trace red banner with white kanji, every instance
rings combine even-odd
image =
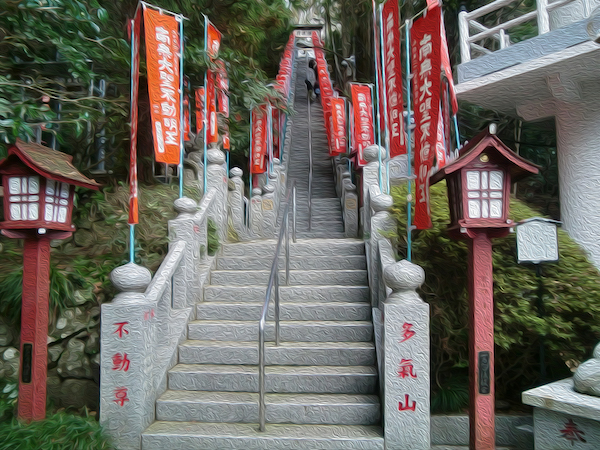
[[[131,93],[130,132],[130,159],[129,182],[130,189],[129,206],[129,213],[128,224],[139,224],[138,209],[138,191],[137,168],[137,138],[138,116],[139,76],[139,71],[140,57],[139,53],[140,45],[141,23],[142,18],[141,13],[141,9],[137,9],[135,17],[130,21],[131,33],[132,58],[131,71],[131,83],[132,89]]]
[[[218,105],[218,112],[224,115],[224,117],[229,117],[229,99],[228,95],[229,91],[229,83],[226,70],[225,64],[221,59],[218,62],[219,69],[216,73],[216,82]]]
[[[432,226],[430,214],[429,179],[437,144],[441,81],[441,44],[440,23],[441,17],[439,8],[433,8],[427,15],[415,21],[411,31],[411,63],[414,76],[413,81],[414,114],[415,120],[415,161],[416,183],[415,214],[415,225],[417,229],[427,229]]]
[[[403,112],[402,81],[400,52],[399,11],[397,0],[388,0],[384,5],[382,11],[382,19],[383,41],[385,77],[385,87],[387,102],[387,109],[386,113],[390,150],[390,157],[406,154],[406,148]]]
[[[267,105],[262,105],[253,109],[252,114],[252,130],[251,153],[251,174],[260,174],[266,172],[267,139]]]
[[[362,167],[367,163],[363,157],[363,149],[374,144],[373,113],[371,86],[354,83],[350,85],[354,117],[353,150],[357,150],[357,164]]]
[[[207,143],[218,143],[218,132],[217,113],[215,89],[215,74],[212,70],[207,70],[206,83],[206,94],[207,116]]]
[[[342,153],[346,153],[346,119],[345,100],[342,98],[332,98],[330,106],[331,108],[331,137],[332,145],[330,148],[329,155],[334,156]]]
[[[175,17],[144,7],[145,36],[147,68],[148,72],[148,87],[150,100],[152,127],[155,150],[155,158],[157,162],[172,164],[179,164],[180,154],[180,99],[179,46],[179,40],[178,23]]]
[[[204,124],[204,107],[205,93],[205,89],[206,88],[202,87],[195,90],[195,99],[196,121],[196,132],[199,133],[203,130]]]
[[[214,25],[206,18],[207,33],[206,31],[207,40],[205,48],[208,55],[211,59],[215,60],[218,56],[222,35]]]

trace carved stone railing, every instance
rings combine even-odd
[[[506,7],[514,6],[517,0],[496,0],[470,12],[463,11],[459,12],[459,22],[461,61],[465,63],[471,60],[473,51],[480,56],[491,53],[497,49],[502,49],[512,45],[507,31],[532,20],[537,22],[537,34],[542,35],[554,29],[560,28],[583,18],[589,17],[595,4],[595,0],[556,0],[550,4],[547,0],[537,0],[535,9],[493,26],[485,26],[477,20],[489,14],[501,10]],[[495,43],[495,48],[489,48],[489,42]],[[570,3],[568,11],[562,9]],[[553,10],[557,14],[552,17]]]
[[[101,338],[100,421],[119,450],[139,449],[141,432],[155,420],[155,401],[167,388],[167,372],[177,362],[177,346],[186,336],[187,324],[194,314],[193,304],[202,300],[202,289],[214,259],[208,255],[208,217],[217,217],[223,212],[224,199],[214,187],[210,187],[199,206],[188,197],[175,200],[175,209],[180,214],[168,224],[170,242],[168,253],[153,278],[148,269],[132,263],[117,267],[111,274],[111,280],[119,292],[111,303],[103,304],[101,310]]]

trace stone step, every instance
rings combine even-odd
[[[290,243],[290,254],[293,256],[335,256],[358,255],[364,255],[364,241],[356,239],[302,239],[294,243]],[[277,242],[273,239],[268,240],[252,241],[242,243],[222,244],[221,256],[249,256],[247,257],[270,255],[274,253]]]
[[[372,342],[280,342],[280,346],[268,341],[265,346],[265,353],[266,365],[353,365],[366,366],[375,364],[375,349]],[[179,362],[185,364],[245,364],[254,365],[258,364],[258,345],[256,341],[215,341],[187,340],[179,346]]]
[[[367,270],[293,270],[289,272],[289,285],[368,285]],[[267,284],[269,280],[270,274],[270,270],[250,270],[246,271],[228,270],[213,270],[210,275],[210,284],[215,285],[234,286]],[[285,273],[279,272],[279,280],[281,284],[285,284]]]
[[[365,286],[280,286],[280,302],[366,302],[369,298],[369,288]],[[264,302],[266,293],[266,286],[262,285],[258,286],[209,286],[204,287],[204,301],[233,302]]]
[[[268,393],[312,393],[341,394],[374,394],[377,386],[377,369],[372,366],[265,366],[265,388]],[[258,367],[246,365],[208,365],[178,364],[168,372],[168,389],[175,390],[217,391],[238,392],[258,392]]]
[[[305,239],[336,238],[344,238],[345,234],[340,231],[335,232],[327,231],[303,231],[297,228],[297,239]]]
[[[360,255],[344,256],[290,257],[290,270],[366,270],[366,260],[364,256]],[[274,255],[263,255],[265,256],[248,258],[244,257],[221,257],[217,259],[216,268],[223,270],[268,270],[272,267]],[[279,265],[280,269],[285,269],[285,248],[283,248],[279,261]]]
[[[280,320],[289,321],[332,321],[341,320],[345,321],[362,320],[369,320],[371,315],[371,303],[362,303],[330,302],[326,303],[316,302],[305,303],[293,302],[280,302]],[[196,317],[200,320],[259,320],[264,302],[201,302],[196,305]],[[269,313],[267,317],[271,321],[274,317],[274,311],[275,307],[273,298],[269,306]]]
[[[362,425],[373,425],[380,423],[380,406],[378,396],[372,395],[324,394],[266,394],[265,399],[265,414],[267,423],[318,424]],[[173,421],[219,422],[232,423],[259,423],[259,397],[257,393],[237,392],[174,391],[168,390],[156,402],[156,420]]]
[[[255,424],[236,424],[157,421],[145,430],[142,436],[142,450],[165,450],[169,449],[188,450],[211,449],[282,450],[384,450],[383,433],[380,427],[359,425],[308,425],[274,424],[267,425],[266,431],[260,432]]]
[[[373,328],[371,321],[282,321],[280,323],[280,339],[284,341],[301,342],[367,342],[372,340]],[[251,321],[219,320],[203,320],[191,321],[188,325],[188,338],[199,340],[232,341],[251,341],[258,340],[258,319]],[[272,342],[275,338],[275,322],[267,322],[265,329],[265,337]]]

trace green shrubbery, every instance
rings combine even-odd
[[[543,270],[545,317],[539,317],[537,308],[538,284],[534,266],[517,264],[515,234],[493,241],[496,358],[495,365],[497,398],[520,404],[520,395],[523,390],[541,384],[539,358],[540,336],[544,336],[548,377],[552,380],[570,376],[570,369],[589,357],[593,347],[600,339],[600,275],[581,250],[563,231],[559,229],[559,243],[560,259],[557,263],[545,264]],[[445,184],[441,183],[431,188],[432,229],[413,232],[413,261],[425,269],[426,279],[420,293],[431,309],[432,390],[435,398],[438,394],[445,398],[436,400],[441,409],[459,409],[462,403],[447,393],[458,381],[467,379],[468,358],[467,247],[465,242],[452,240],[446,232],[449,214]],[[393,211],[399,222],[396,240],[400,259],[406,255],[406,187],[392,189],[395,203]],[[518,221],[540,215],[519,200],[511,200],[511,216],[513,220]]]

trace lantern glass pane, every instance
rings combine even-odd
[[[486,200],[482,200],[481,205],[482,206],[481,215],[482,218],[488,218],[489,216],[489,208],[488,201]]]
[[[29,188],[28,190],[29,194],[38,194],[40,185],[38,176],[30,176],[28,182],[29,180]]]
[[[21,192],[21,187],[20,178],[16,177],[10,177],[9,180],[9,193],[12,195],[20,194]]]
[[[66,183],[62,183],[61,186],[61,188],[60,197],[64,198],[68,198],[69,196],[69,187],[70,185]]]
[[[475,190],[480,189],[480,172],[478,171],[467,171],[467,189],[470,190]]]
[[[481,171],[481,189],[488,189],[488,173],[487,171],[483,171],[482,173]]]
[[[28,205],[25,203],[21,203],[21,210],[22,208],[21,215],[21,220],[27,220],[28,216]]]
[[[68,201],[64,199],[61,199],[59,202],[60,205],[66,205],[64,206],[68,205]]]
[[[29,212],[28,219],[31,220],[38,220],[39,212],[39,207],[37,203],[30,203],[29,206]]]
[[[500,200],[490,200],[490,217],[493,218],[501,218],[502,216],[502,201]]]
[[[39,200],[39,196],[37,195],[30,195],[28,199],[29,202],[38,202]]]
[[[21,209],[19,204],[11,204],[10,207],[10,214],[11,220],[20,220],[21,218]]]
[[[503,172],[501,171],[491,171],[490,174],[490,189],[497,190],[502,190],[503,186]]]
[[[58,208],[58,222],[63,223],[65,223],[67,215],[67,207],[62,206]]]
[[[54,196],[55,190],[55,182],[52,180],[47,179],[46,182],[46,189],[45,191],[47,196]]]
[[[478,200],[469,200],[468,203],[469,214],[469,218],[480,218],[481,216],[481,210],[480,201]]]
[[[490,195],[491,198],[502,198],[502,191],[491,191],[489,195]]]
[[[54,209],[52,204],[46,204],[45,207],[44,220],[48,221],[52,221],[53,215],[53,209]]]
[[[21,180],[21,191],[23,194],[27,193],[28,189],[28,186],[27,177],[22,177]]]
[[[21,197],[17,195],[18,196],[10,196],[9,198],[10,202],[19,202],[21,201]]]

